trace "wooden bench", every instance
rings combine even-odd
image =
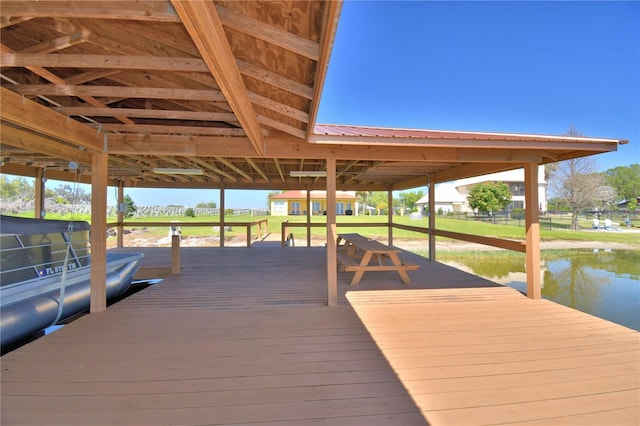
[[[340,271],[355,272],[350,285],[358,285],[364,273],[364,272],[397,271],[405,285],[412,282],[406,271],[417,270],[419,265],[402,262],[398,256],[399,249],[385,245],[377,241],[365,237],[359,234],[339,234],[337,242],[337,260],[340,266]],[[369,263],[374,260],[373,264]]]

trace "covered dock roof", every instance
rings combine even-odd
[[[326,159],[335,159],[338,190],[406,189],[425,184],[426,175],[439,182],[520,167],[525,163],[544,163],[616,150],[621,140],[559,136],[419,130],[318,124],[316,120],[340,13],[341,2],[289,2],[225,1],[205,2],[154,0],[139,2],[49,1],[7,1],[3,1],[0,62],[2,77],[1,133],[2,173],[36,176],[41,169],[54,179],[72,180],[78,163],[82,181],[90,182],[93,152],[108,154],[108,184],[123,183],[127,187],[283,189],[326,189],[325,181],[316,177],[291,177],[290,171],[326,171]],[[188,170],[197,175],[176,174],[175,169]]]

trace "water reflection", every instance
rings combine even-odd
[[[604,250],[563,250],[557,251],[542,252],[542,297],[564,305],[617,323],[640,331],[640,251]],[[477,252],[471,255],[460,254],[453,262],[446,262],[481,276],[526,292],[526,275],[524,254],[511,254],[507,255],[503,252]]]

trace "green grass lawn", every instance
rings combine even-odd
[[[640,233],[629,232],[625,227],[622,232],[591,231],[591,221],[584,219],[579,222],[583,230],[573,231],[568,229],[569,217],[562,221],[558,218],[551,219],[557,222],[566,222],[567,226],[549,227],[545,219],[541,219],[541,237],[542,241],[559,240],[615,242],[640,247]],[[525,240],[525,228],[512,221],[510,225],[489,223],[441,217],[436,217],[436,229],[500,238],[520,240]],[[337,216],[338,225],[338,232],[357,232],[365,236],[387,238],[387,216]],[[179,222],[183,235],[194,236],[204,236],[211,235],[213,231],[210,227],[189,227],[189,223],[208,222],[219,222],[220,217],[216,215],[195,217],[177,216],[134,218],[126,219],[127,222]],[[244,236],[246,232],[245,227],[234,227],[233,222],[250,222],[264,219],[268,219],[268,228],[271,233],[280,233],[282,221],[287,220],[291,223],[306,224],[306,216],[245,216],[225,216],[225,224],[232,227],[231,231],[224,232],[228,236]],[[429,225],[427,218],[412,220],[407,216],[394,216],[393,223],[425,228]],[[394,229],[394,239],[415,238],[424,239],[426,234],[398,229]],[[147,231],[152,235],[166,236],[168,232],[167,226],[147,227]],[[291,227],[290,230],[296,239],[306,239],[306,228]],[[324,238],[326,232],[324,226],[311,228],[312,238]],[[326,223],[326,216],[311,216],[312,223],[321,224]],[[362,224],[365,223],[380,223],[380,226],[357,227],[349,227],[348,224]],[[73,219],[90,221],[90,215],[75,214]],[[69,216],[49,214],[46,218],[69,220]],[[107,218],[108,222],[116,222],[116,216]]]

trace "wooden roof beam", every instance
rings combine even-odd
[[[48,155],[65,160],[75,161],[75,162],[86,165],[91,165],[92,157],[89,152],[54,140],[44,136],[10,126],[3,123],[0,126],[0,133],[2,136],[2,143],[28,150]]]
[[[443,171],[431,174],[435,183],[449,182],[450,181],[462,178],[478,176],[509,170],[511,170],[523,167],[524,163],[517,164],[505,162],[503,163],[477,164],[466,164]]]
[[[492,163],[509,162],[513,163],[540,162],[549,156],[548,152],[540,150],[506,149],[495,147],[491,149],[486,148],[472,148],[464,149],[447,147],[443,148],[416,147],[412,149],[399,149],[393,146],[329,145],[309,144],[303,140],[287,136],[274,136],[266,139],[265,157],[281,159],[315,159],[334,158],[342,160],[351,160],[356,159],[372,161],[401,161],[435,163],[450,162],[459,163],[472,162],[476,163],[485,162]],[[218,156],[231,157],[251,157],[254,153],[247,138],[237,137],[234,143],[229,143],[229,137],[204,136],[120,135],[109,135],[109,151],[116,154],[121,153],[125,154],[146,152],[152,154],[181,155],[208,157]]]
[[[29,48],[30,53],[23,51],[16,53],[1,53],[0,58],[3,67],[26,67],[31,66],[73,68],[104,68],[122,70],[139,70],[181,72],[209,72],[207,65],[202,59],[189,57],[180,58],[176,57],[152,57],[140,54],[139,56],[71,54],[50,54],[38,51],[34,48]],[[237,58],[236,62],[240,73],[254,79],[284,90],[306,99],[312,99],[313,93],[312,88],[304,84],[289,79],[278,74]],[[54,46],[59,50],[86,41],[88,36],[84,30],[75,34],[64,36],[54,41],[43,43],[44,47]],[[73,39],[73,44],[69,41]]]
[[[58,87],[68,87],[66,81],[44,68],[37,66],[27,66],[26,68],[35,74],[49,81]],[[79,96],[79,97],[91,105],[98,107],[106,107],[103,103],[89,95]],[[0,49],[3,54],[12,53],[11,49],[3,45],[0,45]],[[126,124],[132,124],[134,122],[125,117],[116,117],[117,119]]]
[[[242,176],[250,182],[254,181],[252,177],[244,171],[236,166],[230,161],[224,158],[220,157],[215,157],[215,160],[225,165],[237,173]]]
[[[253,147],[258,154],[263,155],[263,139],[261,128],[236,63],[221,22],[213,2],[199,2],[180,0],[172,0],[172,4],[203,58],[225,97],[246,133]]]
[[[66,48],[78,45],[87,42],[90,33],[87,29],[82,29],[73,33],[53,39],[44,42],[21,50],[13,55],[34,54],[40,56],[66,49]],[[29,64],[33,66],[38,64]]]
[[[80,97],[87,96],[125,99],[130,98],[157,99],[171,99],[222,102],[226,100],[224,96],[221,92],[214,90],[203,90],[168,88],[132,87],[116,86],[94,86],[72,85],[61,86],[45,85],[6,85],[5,87],[24,95],[67,96],[75,96]],[[105,108],[104,104],[98,107]]]
[[[51,54],[47,52],[36,52],[32,50],[33,53],[1,53],[0,58],[3,67],[24,67],[35,66],[44,67],[89,69],[93,68],[127,70],[169,71],[174,72],[209,72],[207,66],[204,61],[198,58],[158,57],[139,55],[141,56],[109,55],[65,54]]]
[[[199,158],[192,158],[190,161],[206,170],[211,171],[228,179],[235,182],[237,180],[233,176],[226,172],[225,172],[214,165],[209,163],[203,159]]]
[[[267,182],[269,182],[269,179],[266,174],[251,158],[245,157],[244,159],[261,177]]]
[[[71,144],[98,152],[103,152],[105,148],[103,131],[95,129],[71,119],[31,100],[27,99],[3,87],[0,90],[0,116],[2,120],[12,123],[17,126],[61,140],[67,141]]]
[[[280,164],[278,158],[274,158],[273,160],[279,175],[283,183],[287,180],[286,179],[284,175],[284,173]]]
[[[0,29],[6,28],[11,26],[16,25],[29,20],[34,19],[31,17],[17,17],[4,16],[0,17]]]
[[[52,109],[64,114],[72,116],[107,117],[124,116],[128,117],[158,119],[192,120],[195,121],[217,121],[226,122],[235,120],[235,115],[232,113],[218,113],[203,111],[196,111],[174,110],[152,109],[116,108],[73,107],[58,107]]]
[[[256,19],[244,15],[238,12],[228,9],[223,6],[218,5],[214,7],[223,25],[256,38],[303,56],[314,61],[319,60],[319,44],[306,38],[299,36]],[[172,0],[175,8],[177,0]]]
[[[162,134],[198,135],[234,136],[245,136],[245,132],[242,128],[224,127],[206,127],[192,126],[170,125],[157,125],[135,124],[130,125],[122,124],[89,124],[93,127],[100,127],[107,131],[127,133]]]
[[[1,12],[3,16],[36,18],[42,17],[107,19],[116,19],[163,22],[180,22],[178,17],[168,0],[149,0],[132,2],[128,1],[124,2],[120,1],[116,3],[110,1],[98,2],[94,0],[57,1],[51,0],[44,1],[32,0],[3,0]]]
[[[325,3],[325,12],[323,18],[321,34],[325,35],[321,39],[319,56],[317,62],[315,74],[312,99],[314,100],[311,105],[310,110],[306,137],[307,141],[314,131],[322,93],[324,88],[324,84],[329,64],[329,61],[335,37],[342,5],[342,1],[330,1]]]

